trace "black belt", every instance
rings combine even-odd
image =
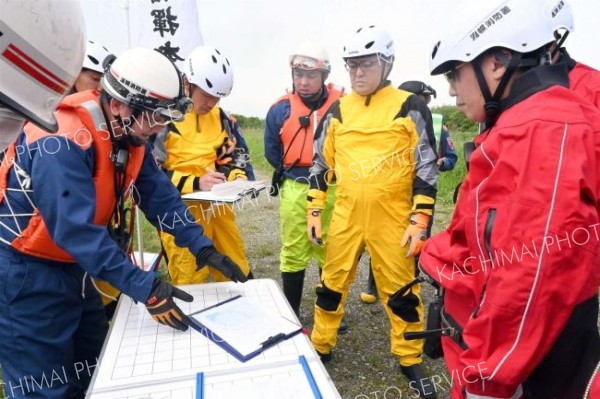
[[[442,308],[441,313],[442,328],[439,329],[429,330],[418,332],[410,332],[404,333],[404,338],[408,340],[425,339],[423,338],[445,336],[450,338],[454,341],[464,350],[468,349],[468,348],[463,339],[462,331],[463,331],[462,327]]]

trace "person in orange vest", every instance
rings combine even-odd
[[[246,277],[232,260],[216,251],[200,226],[191,221],[176,189],[159,169],[151,153],[148,140],[172,120],[180,120],[191,103],[183,94],[180,72],[167,57],[151,49],[135,48],[126,51],[114,61],[101,80],[102,91],[85,91],[68,96],[59,104],[56,115],[57,133],[52,135],[31,123],[24,126],[24,131],[6,151],[0,169],[0,279],[4,288],[0,300],[0,357],[6,393],[11,397],[83,398],[109,326],[99,295],[90,278],[104,280],[147,307],[150,317],[162,324],[178,330],[188,330],[189,321],[174,299],[191,302],[192,296],[131,263],[123,250],[130,238],[126,224],[126,202],[131,196],[154,226],[174,235],[178,244],[189,248],[196,255],[198,268],[209,265],[236,281],[245,282]],[[58,373],[65,378],[48,384],[42,382]],[[86,364],[88,372],[81,372],[80,364]]]
[[[85,54],[81,70],[74,83],[70,93],[71,94],[89,90],[101,90],[101,79],[104,73],[104,62],[110,62],[115,56],[103,45],[97,42],[88,40],[86,44]],[[100,294],[105,310],[107,318],[110,322],[114,314],[120,293],[117,289],[105,281],[101,280],[91,280]]]
[[[326,84],[331,68],[327,51],[315,42],[306,42],[301,44],[289,58],[293,84],[293,89],[279,99],[272,105],[267,114],[264,138],[265,158],[275,169],[275,177],[271,191],[280,193],[280,222],[282,246],[280,254],[280,267],[284,293],[294,312],[299,316],[306,268],[314,257],[320,272],[324,259],[323,241],[319,244],[312,243],[305,235],[309,168],[312,164],[314,132],[330,105],[343,95],[343,89],[331,83]],[[330,194],[322,214],[323,221],[321,235],[322,240],[326,240],[328,223],[331,216],[334,194]]]

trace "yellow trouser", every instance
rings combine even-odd
[[[93,282],[100,295],[102,302],[105,307],[119,297],[120,291],[114,287],[109,283],[103,280],[92,279]]]
[[[299,272],[306,269],[311,259],[314,258],[318,266],[322,267],[324,263],[324,250],[310,241],[306,233],[307,203],[306,199],[309,187],[307,183],[286,178],[280,191],[280,222],[282,246],[280,256],[280,271],[285,272]],[[322,239],[326,240],[335,194],[335,187],[331,187],[328,191],[326,204],[321,215],[322,231]]]
[[[414,286],[412,292],[419,297],[418,322],[407,322],[392,312],[387,304],[388,298],[415,276],[414,258],[405,259],[406,248],[400,247],[401,238],[408,224],[411,207],[412,177],[407,177],[405,181],[387,184],[367,183],[358,183],[350,187],[346,184],[337,186],[335,203],[327,241],[325,245],[325,262],[322,275],[322,283],[317,290],[317,302],[315,306],[315,322],[311,340],[316,350],[322,353],[329,353],[337,341],[337,332],[344,314],[343,305],[348,294],[350,284],[354,281],[359,257],[366,247],[371,255],[373,272],[379,296],[391,323],[391,352],[399,357],[401,365],[406,366],[421,363],[423,340],[407,341],[402,337],[404,332],[422,331],[424,326],[422,301],[420,297],[420,286]]]
[[[216,249],[223,254],[229,257],[238,264],[244,273],[248,276],[250,269],[241,236],[235,220],[235,214],[229,205],[214,206],[212,211],[207,202],[188,202],[189,212],[204,229],[205,235],[211,239]],[[174,285],[205,283],[210,273],[213,281],[229,281],[226,277],[213,268],[205,267],[196,272],[196,257],[186,248],[181,248],[176,245],[173,236],[161,231],[160,237],[168,259],[168,270]]]

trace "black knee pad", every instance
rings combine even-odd
[[[337,292],[327,288],[323,282],[321,285],[317,286],[316,290],[317,298],[316,305],[322,309],[326,311],[335,311],[339,305],[342,297],[342,293]]]
[[[417,322],[420,320],[417,308],[419,304],[419,297],[413,293],[411,288],[408,292],[403,292],[402,288],[393,295],[389,297],[387,304],[394,314],[398,316],[407,322]]]

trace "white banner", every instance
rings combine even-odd
[[[129,0],[128,14],[130,30],[130,47],[142,46],[157,49],[170,58],[181,69],[184,61],[194,48],[203,44],[203,39],[200,31],[196,0]]]

